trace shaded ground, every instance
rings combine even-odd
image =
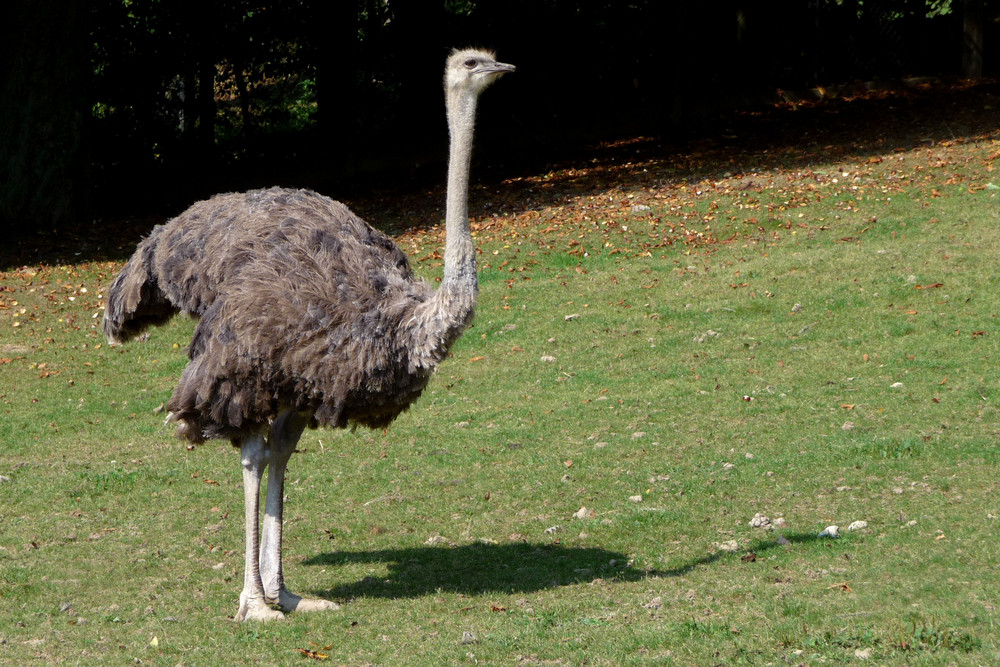
[[[781,174],[841,160],[881,162],[885,154],[990,137],[1000,128],[1000,81],[935,82],[912,86],[890,86],[851,97],[808,99],[781,103],[710,118],[671,137],[624,137],[594,145],[549,150],[513,148],[514,157],[501,166],[475,165],[471,212],[481,232],[494,228],[498,219],[554,207],[568,205],[580,197],[612,191],[657,193],[669,199],[669,190],[686,184],[770,172],[756,187],[767,189]],[[139,238],[176,211],[130,217],[99,218],[73,229],[44,230],[26,238],[12,239],[0,249],[0,271],[27,265],[69,263],[97,260],[123,260],[129,256]],[[431,233],[443,218],[444,194],[438,167],[405,177],[388,172],[380,181],[319,189],[345,201],[371,223],[395,235]],[[342,196],[348,189],[357,193],[354,197]]]

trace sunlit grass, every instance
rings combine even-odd
[[[117,266],[104,263],[36,267],[4,274],[0,317],[0,448],[0,661],[284,663],[302,661],[300,649],[327,654],[335,664],[545,663],[640,664],[781,663],[988,664],[996,661],[997,556],[989,538],[997,522],[998,278],[998,205],[984,142],[887,155],[883,163],[815,165],[824,176],[736,174],[711,187],[678,184],[602,196],[609,207],[542,211],[549,232],[515,215],[480,232],[482,289],[477,318],[418,403],[386,432],[308,432],[291,462],[286,505],[287,575],[291,589],[338,600],[342,611],[264,626],[232,624],[242,577],[242,507],[238,459],[228,442],[188,449],[163,426],[161,408],[182,368],[193,324],[178,318],[145,341],[111,349],[96,335],[101,296]],[[963,183],[947,187],[918,167],[948,158]],[[434,279],[436,234],[416,242],[419,271]],[[783,525],[770,532],[747,524],[758,512]],[[815,537],[831,523],[841,526],[838,540]]]

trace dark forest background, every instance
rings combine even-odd
[[[447,146],[440,72],[451,46],[485,46],[519,68],[482,106],[477,158],[499,168],[537,166],[594,142],[633,135],[684,136],[737,109],[907,85],[914,78],[973,78],[997,74],[1000,3],[990,0],[722,0],[696,3],[656,0],[190,0],[9,0],[0,11],[0,213],[5,234],[66,228],[92,218],[176,212],[195,199],[220,191],[271,185],[308,186],[335,195],[366,179],[441,179]]]

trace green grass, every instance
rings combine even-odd
[[[183,367],[192,324],[180,318],[124,349],[103,344],[94,325],[115,262],[43,266],[8,271],[0,284],[0,412],[0,588],[0,662],[202,664],[299,663],[310,650],[336,664],[855,664],[993,664],[1000,658],[994,609],[1000,596],[993,534],[1000,516],[997,445],[1000,201],[989,184],[994,139],[891,152],[881,164],[844,160],[812,167],[825,181],[787,171],[735,174],[702,191],[679,180],[572,197],[536,217],[511,214],[480,235],[482,290],[477,318],[416,406],[386,432],[308,432],[291,464],[287,486],[286,561],[290,588],[342,602],[342,611],[266,625],[231,623],[242,581],[242,507],[238,458],[228,443],[210,443],[190,451],[163,426],[159,410]],[[415,257],[430,253],[439,235],[403,239]],[[786,523],[774,532],[748,526],[756,512]],[[629,194],[652,209],[637,214],[619,202]],[[842,527],[839,540],[816,537],[830,523]],[[821,192],[798,201],[795,194],[819,181]],[[846,170],[860,176],[834,185],[829,178]],[[933,170],[941,159],[957,165],[945,175]],[[424,261],[419,270],[432,277],[441,267]],[[847,532],[856,519],[869,527]]]

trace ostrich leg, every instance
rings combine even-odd
[[[244,586],[240,596],[239,608],[235,617],[235,621],[257,620],[262,621],[282,619],[284,614],[268,607],[266,601],[258,564],[258,553],[259,491],[264,469],[268,462],[268,447],[262,434],[257,434],[244,440],[241,444],[241,456],[243,468],[243,480],[245,500],[245,559]]]
[[[305,599],[288,591],[285,586],[283,575],[282,554],[283,487],[287,463],[309,419],[309,415],[286,410],[275,419],[271,426],[268,442],[271,452],[261,541],[259,555],[259,568],[266,602],[278,604],[284,611],[317,611],[338,609],[339,605],[328,600],[316,599]]]

